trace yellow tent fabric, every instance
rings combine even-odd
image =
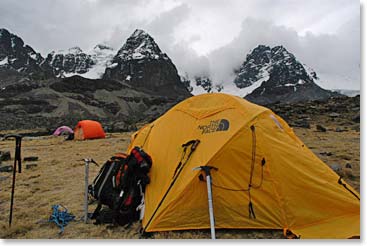
[[[141,146],[153,158],[153,165],[150,172],[151,182],[146,188],[145,201],[145,213],[142,224],[146,232],[210,228],[206,183],[203,179],[201,171],[193,171],[193,167],[210,165],[219,169],[212,171],[213,203],[216,229],[224,228],[245,229],[282,229],[293,233],[301,238],[348,238],[360,235],[360,207],[359,194],[309,150],[282,119],[269,109],[251,103],[239,97],[218,93],[194,96],[178,104],[162,116],[132,135],[129,151],[135,146]],[[181,145],[191,140],[201,140],[195,150],[190,155],[191,145],[185,151]],[[249,209],[251,201],[253,214]]]

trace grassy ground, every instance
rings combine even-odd
[[[105,139],[86,141],[64,141],[62,137],[53,137],[29,138],[23,140],[22,157],[33,156],[38,156],[39,160],[35,162],[23,163],[23,172],[17,175],[15,197],[15,202],[12,227],[8,228],[9,205],[12,173],[0,173],[0,224],[0,238],[30,238],[34,239],[45,238],[86,238],[90,239],[97,238],[124,238],[135,239],[139,238],[139,222],[128,228],[119,227],[112,228],[102,225],[85,224],[79,220],[83,214],[84,170],[83,158],[91,157],[102,165],[113,153],[125,151],[129,142],[130,133],[112,133]],[[317,132],[314,127],[310,129],[296,128],[295,132],[319,157],[329,165],[336,163],[344,167],[346,163],[352,164],[352,170],[343,168],[342,172],[346,181],[359,191],[360,187],[360,135],[357,131],[337,132],[329,130],[325,132]],[[71,223],[65,228],[65,232],[61,235],[58,234],[59,230],[56,225],[44,222],[51,215],[51,208],[52,204],[63,204],[77,217],[77,221]],[[273,230],[269,231],[263,230],[222,230],[217,232],[217,238],[283,238],[282,232]],[[210,231],[201,231],[167,232],[153,234],[152,238],[158,239],[171,238],[195,238],[210,238]],[[14,156],[14,141],[0,141],[0,150],[9,150]],[[99,170],[95,165],[90,167],[90,181],[94,178]],[[37,167],[25,170],[25,164],[36,163]],[[12,160],[1,165],[12,165]],[[328,127],[332,128],[333,124],[329,124]],[[92,211],[95,205],[88,210]]]

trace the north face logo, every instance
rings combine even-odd
[[[202,132],[202,134],[206,134],[215,132],[220,131],[227,131],[229,128],[229,121],[226,119],[222,119],[218,120],[213,120],[207,125],[199,125],[198,127]]]

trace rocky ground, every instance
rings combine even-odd
[[[360,114],[360,96],[350,97],[343,96],[343,97],[330,98],[329,100],[321,101],[316,101],[302,102],[290,104],[278,103],[266,105],[268,107],[287,121],[290,126],[305,128],[309,128],[313,125],[317,127],[318,131],[324,132],[329,131],[341,132],[350,131],[355,131],[359,132]]]
[[[314,153],[340,175],[344,177],[355,189],[359,191],[360,169],[360,96],[353,97],[341,97],[331,98],[326,101],[315,101],[291,104],[278,104],[266,105],[288,122],[288,124],[294,128],[296,133]]]
[[[12,228],[8,228],[8,217],[12,172],[0,172],[0,212],[0,238],[140,238],[138,222],[129,228],[108,228],[103,225],[84,224],[80,219],[83,214],[84,168],[81,158],[93,157],[98,163],[102,163],[115,153],[127,149],[131,132],[124,133],[109,133],[106,139],[87,141],[64,141],[63,137],[44,136],[40,137],[26,137],[23,142],[23,157],[37,156],[39,160],[23,162],[24,168],[22,173],[17,175],[17,182],[15,194],[15,203]],[[349,98],[335,98],[325,102],[315,102],[292,104],[277,104],[269,105],[274,111],[283,117],[294,129],[298,137],[321,159],[358,191],[360,190],[360,132],[359,115],[360,97]],[[52,204],[63,204],[75,215],[77,220],[69,224],[62,235],[58,234],[59,230],[57,226],[46,222],[51,213]],[[217,232],[217,238],[272,238],[283,238],[282,231],[272,230],[221,230]],[[207,230],[193,231],[154,233],[151,238],[156,239],[174,238],[178,239],[187,238],[193,239],[210,238],[210,232]],[[14,141],[0,141],[0,151],[9,151],[12,157],[14,154]],[[99,168],[92,166],[90,172],[91,178],[97,174]],[[6,160],[1,163],[0,168],[12,165],[12,160]],[[91,205],[91,212],[96,205]]]

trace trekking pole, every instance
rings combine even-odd
[[[209,213],[210,219],[211,235],[211,239],[216,239],[215,236],[215,222],[213,206],[212,189],[212,184],[210,171],[211,169],[218,170],[218,168],[210,166],[200,166],[192,169],[195,170],[201,170],[205,172],[207,184],[208,198]]]
[[[13,177],[12,182],[11,199],[10,207],[9,222],[9,227],[11,227],[12,219],[13,208],[14,198],[15,189],[16,171],[16,166],[18,163],[18,170],[20,174],[21,172],[21,143],[22,137],[23,136],[14,134],[15,135],[6,135],[4,139],[15,138],[16,142],[15,149],[14,163],[13,170]]]
[[[93,163],[99,166],[93,159],[91,159],[86,158],[82,160],[85,162],[85,186],[84,203],[84,223],[87,223],[88,221],[88,195],[89,177],[89,163]]]

